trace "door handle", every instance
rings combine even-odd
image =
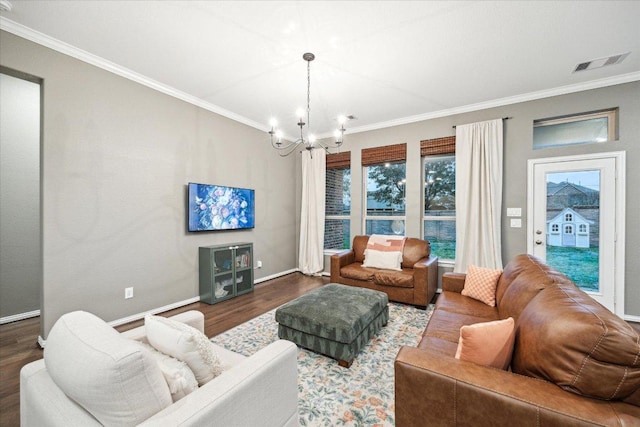
[[[537,240],[534,242],[538,245],[541,245],[543,242],[541,240]]]

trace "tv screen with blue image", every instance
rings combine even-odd
[[[230,230],[239,229],[250,229],[255,227],[255,191],[250,189],[194,183],[188,183],[188,231],[197,231]]]

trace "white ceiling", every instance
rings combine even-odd
[[[12,11],[1,13],[0,27],[118,73],[260,129],[267,129],[270,117],[277,117],[287,135],[297,135],[295,111],[306,103],[306,65],[302,53],[313,52],[317,59],[311,63],[311,131],[323,137],[337,127],[337,114],[353,115],[358,118],[347,123],[349,133],[547,96],[640,79],[640,1],[176,1],[37,1],[11,0]],[[584,72],[571,73],[579,62],[631,51],[623,63]]]

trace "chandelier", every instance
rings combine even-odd
[[[270,124],[271,128],[269,132],[271,144],[274,149],[278,150],[280,156],[284,157],[289,155],[293,152],[300,146],[311,153],[314,148],[321,148],[327,151],[330,148],[338,148],[342,145],[345,131],[344,125],[347,120],[345,116],[338,116],[338,122],[341,127],[334,132],[335,141],[331,142],[324,142],[318,141],[314,135],[309,133],[310,125],[310,87],[311,83],[310,76],[310,64],[315,58],[314,53],[304,53],[303,58],[307,63],[307,102],[306,113],[301,107],[297,110],[296,115],[299,119],[297,125],[300,129],[300,136],[297,140],[290,142],[283,142],[283,135],[281,131],[277,129],[277,122],[275,118],[270,119]],[[305,124],[308,128],[305,136]]]

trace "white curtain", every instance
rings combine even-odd
[[[325,188],[326,166],[326,152],[322,149],[315,149],[311,151],[305,149],[302,153],[302,191],[299,258],[299,268],[302,273],[308,275],[318,275],[324,270],[324,257],[323,253],[325,216]]]
[[[456,259],[454,271],[465,273],[469,264],[494,269],[502,269],[501,246],[501,214],[503,163],[503,124],[502,119],[456,126]]]

